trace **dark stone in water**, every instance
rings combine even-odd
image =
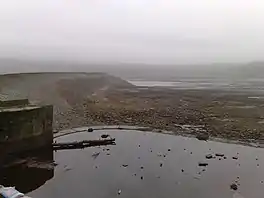
[[[237,160],[239,159],[237,158],[239,157],[235,156],[233,157],[232,158],[232,159]]]
[[[199,162],[199,164],[197,165],[202,166],[208,166],[208,163],[204,162]]]
[[[214,154],[218,157],[224,157],[224,155],[225,154],[219,153]]]
[[[212,159],[213,157],[213,155],[211,154],[207,154],[206,157],[206,159]]]
[[[93,132],[93,128],[89,128],[88,131],[89,132]]]
[[[128,167],[128,164],[124,164],[121,166],[125,167]]]
[[[102,134],[101,137],[102,138],[104,139],[109,137],[109,135],[107,134]]]
[[[197,134],[196,137],[198,140],[207,141],[209,139],[209,135],[207,134]]]
[[[237,184],[234,183],[230,185],[230,187],[231,189],[236,191],[238,188]]]

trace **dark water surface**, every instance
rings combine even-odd
[[[82,197],[105,198],[117,197],[134,198],[163,198],[170,197],[193,198],[223,198],[234,197],[263,198],[264,192],[264,154],[263,149],[216,142],[208,142],[200,141],[196,139],[162,134],[132,131],[108,130],[106,131],[98,131],[91,133],[80,133],[58,138],[58,141],[70,141],[88,139],[96,139],[100,138],[101,134],[109,134],[116,139],[116,145],[92,148],[88,148],[80,150],[67,150],[59,151],[54,153],[54,160],[58,164],[55,168],[53,177],[46,181],[46,183],[27,194],[33,198]],[[225,157],[217,157],[214,159],[206,159],[206,154],[217,154],[225,154]],[[236,191],[229,189],[232,183],[238,184],[238,190]],[[209,166],[203,167],[199,167],[198,162],[207,162]],[[28,181],[25,175],[24,182]],[[238,157],[238,159],[232,159],[232,157]],[[39,173],[32,173],[36,176]]]

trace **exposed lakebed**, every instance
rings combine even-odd
[[[250,147],[234,144],[230,144],[210,141],[206,142],[192,138],[149,132],[143,132],[128,130],[99,130],[92,133],[78,133],[57,138],[57,142],[76,141],[87,139],[96,139],[100,138],[102,134],[107,134],[116,139],[116,145],[89,148],[73,150],[66,150],[54,152],[54,161],[58,164],[54,168],[54,175],[41,186],[28,193],[29,196],[39,198],[49,197],[53,198],[62,197],[92,197],[96,198],[123,197],[131,198],[138,197],[182,197],[195,198],[200,197],[209,198],[232,197],[237,194],[246,197],[255,198],[262,197],[264,192],[264,154],[263,149]],[[230,189],[233,183],[238,189],[236,190]],[[31,177],[20,179],[26,182]],[[34,174],[36,178],[38,173],[27,173],[29,175]]]

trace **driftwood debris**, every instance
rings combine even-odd
[[[89,147],[105,145],[114,145],[115,143],[115,138],[110,138],[112,139],[96,140],[87,140],[71,142],[53,143],[53,150],[60,150],[73,149],[77,149]]]

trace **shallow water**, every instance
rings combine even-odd
[[[49,178],[45,184],[32,191],[27,195],[37,198],[48,197],[52,198],[59,197],[92,197],[96,198],[123,197],[129,198],[142,197],[162,198],[167,197],[195,198],[199,197],[208,198],[216,198],[231,197],[241,195],[244,197],[257,198],[263,197],[264,189],[264,184],[260,182],[264,180],[264,149],[216,142],[206,142],[191,138],[146,132],[114,130],[106,130],[89,133],[80,133],[58,138],[58,141],[70,141],[88,139],[96,139],[100,138],[101,134],[109,134],[116,139],[116,145],[83,149],[81,150],[69,150],[59,151],[54,153],[54,159],[57,164],[54,171],[54,176]],[[205,159],[206,154],[215,154],[218,153],[223,153],[227,159],[223,157],[217,157],[214,159]],[[230,189],[230,185],[236,181],[239,186],[236,192]],[[199,167],[198,162],[208,162],[208,167]],[[231,158],[235,156],[239,158],[236,160]]]

